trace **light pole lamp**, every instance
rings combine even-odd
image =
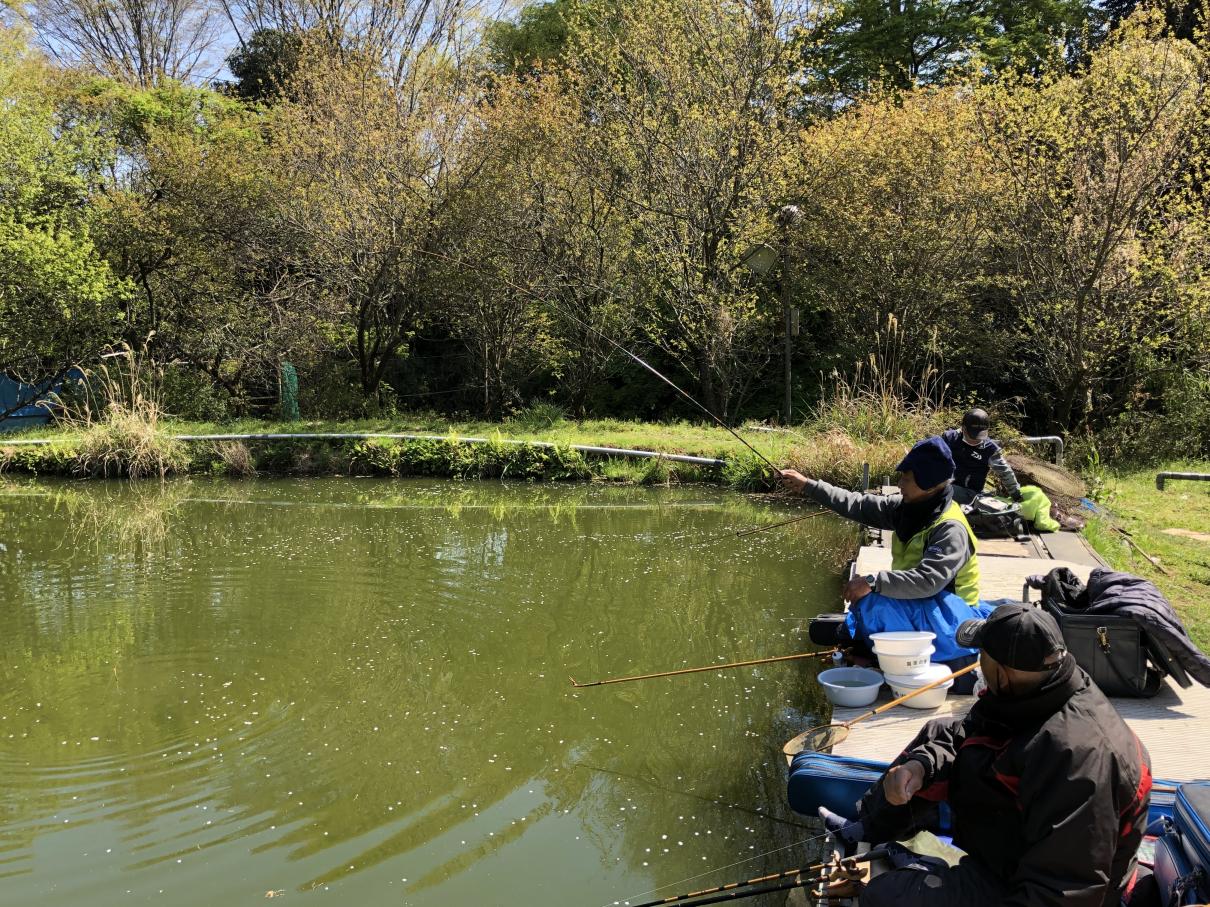
[[[803,218],[800,209],[794,205],[784,205],[777,213],[776,222],[781,232],[781,262],[780,285],[784,327],[784,409],[783,424],[790,425],[792,410],[792,395],[791,390],[792,370],[791,366],[792,348],[791,277],[790,230]]]
[[[783,314],[784,342],[783,357],[784,377],[783,424],[789,424],[792,414],[791,369],[792,338],[795,334],[791,304],[791,249],[790,234],[792,229],[803,218],[800,209],[794,205],[784,205],[774,217],[780,234],[780,249],[763,243],[756,245],[742,256],[741,261],[749,270],[763,277],[771,273],[775,264],[780,264],[779,285]]]

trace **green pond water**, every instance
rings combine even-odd
[[[238,482],[197,480],[147,484],[0,482],[0,903],[7,905],[254,904],[270,893],[296,901],[370,905],[604,905],[675,893],[800,864],[814,831],[786,808],[782,742],[804,728],[820,708],[810,668],[799,662],[576,690],[567,677],[581,681],[808,650],[803,617],[834,606],[848,531],[830,517],[736,539],[734,531],[787,518],[776,504],[704,487],[650,489],[332,478]]]

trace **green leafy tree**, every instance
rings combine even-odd
[[[804,294],[817,312],[824,362],[844,372],[855,362],[867,364],[874,332],[894,317],[900,340],[896,368],[915,379],[940,357],[963,387],[992,387],[1004,372],[1005,352],[1015,331],[1007,306],[983,293],[985,262],[991,251],[995,211],[1005,178],[980,141],[969,90],[948,88],[872,97],[804,133],[796,188],[804,218],[795,238]]]
[[[307,354],[317,336],[304,311],[287,303],[280,290],[286,239],[275,229],[276,192],[260,122],[240,103],[216,91],[170,84],[145,91],[110,81],[88,81],[75,93],[75,115],[110,140],[118,165],[110,169],[92,204],[101,249],[116,270],[135,288],[123,307],[123,331],[132,347],[153,334],[147,353],[160,363],[172,362],[206,377],[238,402],[275,386],[274,372],[280,358]]]
[[[1058,430],[1091,425],[1124,408],[1142,380],[1143,363],[1175,353],[1183,324],[1206,318],[1204,291],[1208,224],[1204,193],[1204,139],[1207,123],[1207,61],[1199,47],[1164,34],[1166,24],[1158,10],[1131,18],[1091,60],[1086,73],[1000,82],[981,91],[977,99],[983,143],[1008,179],[994,232],[1001,277],[1018,311],[1022,333],[1018,357],[1040,413]]]
[[[524,72],[562,59],[568,40],[568,16],[574,0],[550,0],[525,5],[516,19],[503,19],[488,23],[483,34],[491,67],[500,73]]]
[[[344,347],[357,367],[361,391],[368,397],[378,396],[388,372],[408,352],[417,331],[440,314],[442,276],[458,239],[451,208],[484,167],[485,146],[475,140],[477,88],[464,71],[432,58],[413,71],[414,79],[402,88],[381,76],[374,62],[366,60],[340,62],[321,52],[305,60],[295,84],[297,98],[278,105],[273,128],[274,167],[286,189],[279,229],[297,240],[290,261],[290,285],[299,302],[326,312],[340,330],[333,346]]]
[[[297,34],[271,28],[255,30],[244,43],[227,57],[227,66],[236,80],[232,89],[235,95],[247,101],[269,103],[273,102],[285,92],[298,67],[303,40]]]
[[[770,356],[769,319],[751,286],[740,259],[753,242],[770,234],[773,204],[785,195],[786,138],[798,128],[790,116],[794,59],[783,37],[792,25],[765,3],[718,3],[713,0],[636,0],[621,6],[617,28],[576,28],[576,44],[569,56],[570,79],[588,123],[575,163],[586,182],[613,187],[635,241],[628,267],[647,334],[694,380],[702,402],[722,418],[733,412]]]
[[[88,204],[93,188],[88,175],[97,172],[104,156],[102,146],[87,129],[62,130],[56,104],[57,76],[35,55],[28,51],[21,33],[6,29],[0,32],[0,90],[5,102],[0,108],[0,273],[0,363],[6,372],[30,380],[61,374],[71,366],[90,359],[118,337],[118,308],[129,293],[129,285],[117,276],[96,248]]]
[[[826,7],[813,25],[802,34],[805,62],[821,94],[854,98],[882,84],[902,91],[921,85],[939,84],[973,66],[990,70],[1022,66],[1033,70],[1054,59],[1056,48],[1081,44],[1083,28],[1096,26],[1099,13],[1091,0],[840,0]]]

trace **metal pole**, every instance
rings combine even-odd
[[[784,346],[784,396],[782,425],[789,425],[792,417],[792,327],[791,298],[791,229],[803,218],[800,209],[794,205],[785,205],[779,210],[775,219],[781,234],[780,279],[780,293],[783,312]]]
[[[791,359],[792,349],[790,294],[791,290],[789,236],[788,226],[783,226],[781,265],[781,300],[783,312],[784,346],[784,382],[783,425],[790,425],[792,416],[792,395],[791,391],[792,373]]]

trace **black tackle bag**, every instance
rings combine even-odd
[[[1042,591],[1042,605],[1057,619],[1068,649],[1106,696],[1136,698],[1154,696],[1161,690],[1163,679],[1174,663],[1165,646],[1130,616],[1107,613],[1086,614],[1087,594],[1083,583],[1067,568],[1056,568],[1046,575]]]

